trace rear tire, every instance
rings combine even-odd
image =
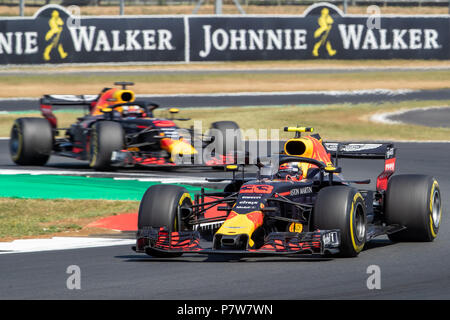
[[[119,123],[111,121],[99,121],[94,125],[90,139],[90,146],[89,150],[90,154],[90,161],[89,166],[97,170],[111,170],[111,156],[113,151],[124,149],[124,132],[122,127]]]
[[[315,204],[313,216],[314,225],[315,229],[329,230],[334,229],[339,229],[341,243],[339,248],[340,252],[339,255],[343,257],[355,257],[363,250],[366,239],[366,226],[367,220],[365,210],[366,207],[362,195],[356,189],[346,186],[331,186],[320,190]]]
[[[240,129],[237,123],[230,121],[220,121],[218,122],[212,122],[210,130],[210,135],[214,137],[214,141],[216,148],[216,153],[222,155],[226,155],[232,153],[240,152],[244,151],[244,146]]]
[[[45,118],[19,118],[14,123],[11,130],[9,146],[11,158],[17,165],[32,165],[41,166],[46,164],[51,154],[53,147],[53,132],[50,123]]]
[[[439,230],[442,215],[441,196],[439,186],[437,180],[431,176],[421,175],[397,175],[390,178],[386,192],[385,205],[385,214],[387,224],[398,224],[406,227],[407,229],[388,235],[389,239],[395,242],[406,241],[413,241],[430,242],[435,239]]]
[[[193,204],[192,203],[190,195],[185,188],[173,185],[153,185],[145,193],[140,203],[138,218],[138,229],[142,229],[145,227],[166,227],[169,232],[188,230],[190,228],[182,223],[180,208],[189,207]],[[149,249],[147,254],[157,257],[178,257],[182,255],[182,253],[166,253]]]

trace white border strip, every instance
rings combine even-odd
[[[421,91],[422,90],[402,89],[398,89],[394,90],[390,89],[377,88],[375,89],[351,90],[322,90],[302,91],[298,91],[252,92],[210,93],[189,93],[167,94],[139,94],[135,96],[139,98],[184,97],[228,97],[251,96],[277,96],[300,95],[317,95],[334,96],[353,95],[358,96],[370,94],[388,95],[391,96],[402,95]],[[5,101],[35,101],[39,99],[39,97],[13,97],[11,98],[0,98],[0,102]]]
[[[0,169],[0,175],[23,175],[27,174],[32,175],[60,175],[83,176],[96,176],[108,178],[117,178],[118,180],[122,177],[126,178],[141,179],[149,179],[146,181],[156,181],[182,179],[188,181],[200,180],[200,178],[193,176],[185,176],[181,177],[178,175],[173,175],[167,174],[161,175],[149,173],[145,173],[109,172],[94,171],[82,170],[64,170],[26,169]]]
[[[405,109],[392,112],[378,113],[374,114],[368,119],[373,122],[390,125],[401,124],[409,124],[409,123],[396,120],[392,120],[388,118],[400,115],[411,112],[419,111],[423,111],[439,109],[447,108],[450,109],[450,107],[445,105],[441,106],[436,106],[424,107],[409,109]]]
[[[148,94],[139,95],[137,96],[145,98],[160,97],[222,97],[257,96],[277,96],[300,95],[317,95],[334,96],[353,95],[358,96],[370,94],[389,95],[389,96],[402,95],[415,92],[419,92],[420,90],[405,89],[401,89],[395,90],[378,88],[380,89],[354,90],[343,90],[339,91],[335,90],[323,91],[297,91],[253,92],[243,92],[221,93],[201,93],[189,94],[185,93],[175,94]]]
[[[131,239],[109,238],[74,237],[54,237],[50,239],[29,239],[15,240],[11,242],[0,242],[0,254],[21,253],[40,252],[45,251],[66,250],[113,246],[128,245],[133,245],[136,241]]]

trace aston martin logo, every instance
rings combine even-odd
[[[319,55],[319,50],[324,44],[329,56],[333,56],[338,52],[333,49],[331,43],[328,38],[330,32],[332,28],[334,21],[332,17],[330,16],[328,7],[321,10],[321,15],[318,20],[319,27],[314,33],[314,38],[320,38],[315,44],[313,50],[313,56],[318,57]]]
[[[64,22],[61,18],[57,10],[53,10],[52,15],[48,23],[50,28],[48,32],[47,32],[45,36],[45,40],[51,43],[46,46],[43,56],[44,60],[48,61],[51,59],[50,54],[53,50],[53,49],[57,48],[57,50],[61,58],[64,59],[69,55],[65,52],[63,47],[60,41],[61,34],[63,30]]]

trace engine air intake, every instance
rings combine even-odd
[[[291,139],[286,142],[284,148],[287,155],[297,156],[301,156],[305,154],[308,148],[307,144],[301,139]]]
[[[129,90],[119,90],[115,92],[114,97],[118,103],[125,102],[133,102],[135,99],[135,95],[133,91]]]

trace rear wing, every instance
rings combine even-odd
[[[348,158],[371,159],[389,159],[395,157],[395,149],[393,143],[354,143],[332,142],[324,142],[323,144],[327,151],[331,157],[336,159],[341,158]]]
[[[44,95],[40,100],[40,105],[47,105],[51,106],[56,105],[90,105],[98,100],[99,95]]]
[[[337,166],[337,162],[339,158],[373,159],[385,159],[384,170],[377,176],[377,191],[386,191],[389,178],[392,176],[395,170],[395,164],[396,160],[395,155],[395,149],[393,143],[352,143],[330,142],[324,142],[323,144],[329,154],[335,161],[334,165]]]
[[[42,114],[49,122],[53,129],[57,129],[57,120],[55,116],[52,111],[52,106],[87,106],[92,107],[97,101],[100,95],[44,95],[40,100],[40,109]]]

